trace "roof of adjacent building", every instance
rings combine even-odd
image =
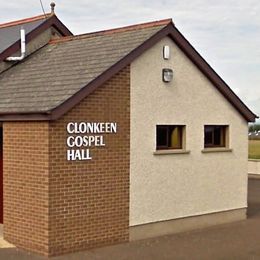
[[[50,14],[45,15],[42,15],[29,18],[11,22],[0,24],[0,53],[3,53],[2,52],[13,44],[20,39],[20,32],[21,26],[24,30],[25,28],[26,33],[29,33],[36,28],[50,17]]]
[[[165,36],[171,37],[175,42],[186,54],[202,72],[206,75],[213,84],[232,104],[244,117],[247,121],[254,121],[256,116],[244,104],[206,62],[196,51],[176,28],[170,19],[164,20],[98,32],[86,34],[78,36],[64,37],[53,41],[10,69],[0,74],[0,120],[12,120],[12,118],[28,118],[24,115],[32,115],[31,119],[44,120],[57,119],[65,113],[98,87],[114,75]]]
[[[11,22],[0,24],[0,62],[4,60],[16,52],[20,50],[20,32],[21,28],[25,29],[26,37],[26,43],[28,43],[40,34],[47,29],[51,27],[55,28],[60,34],[62,36],[66,36],[73,35],[69,30],[57,17],[54,13],[48,13],[46,14],[37,16]]]

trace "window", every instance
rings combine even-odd
[[[157,125],[156,130],[156,150],[171,149],[183,149],[183,146],[184,126],[172,125]]]
[[[204,146],[205,148],[216,147],[227,147],[227,143],[228,137],[227,133],[228,131],[228,126],[220,125],[208,125],[204,126]]]

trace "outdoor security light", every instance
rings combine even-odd
[[[162,71],[162,74],[163,82],[167,82],[167,83],[172,81],[173,77],[173,70],[168,68],[164,68]]]

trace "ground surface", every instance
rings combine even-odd
[[[3,248],[13,248],[14,246],[3,239],[3,232],[2,223],[0,226],[0,249]]]
[[[249,140],[249,159],[260,159],[260,140]]]
[[[225,260],[241,260],[239,259],[254,260],[260,259],[260,180],[249,180],[249,207],[247,220],[200,230],[167,236],[154,239],[150,239],[98,249],[83,252],[64,256],[52,258],[54,260],[79,260],[83,259],[100,260],[118,259],[123,260],[129,259],[139,260],[137,259],[146,260],[180,259],[199,260],[208,259],[212,260],[216,259]],[[0,249],[0,259],[34,260],[47,259],[45,258],[28,254],[15,248],[10,248],[6,249]]]

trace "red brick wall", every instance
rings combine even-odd
[[[48,163],[49,158],[48,151],[48,137],[49,129],[48,122],[26,122],[12,123],[10,122],[3,125],[4,133],[4,169],[4,238],[19,247],[27,249],[35,252],[47,254],[48,248],[48,192],[49,170]]]
[[[88,97],[59,120],[50,123],[50,170],[49,205],[50,255],[55,255],[121,242],[128,241],[129,227],[129,175],[130,153],[130,78],[129,67],[127,67]],[[106,147],[90,148],[93,159],[88,161],[66,161],[66,142],[67,136],[66,127],[68,122],[83,122],[116,122],[118,125],[117,134],[104,134]]]
[[[130,153],[130,76],[128,66],[89,96],[59,120],[51,122],[4,122],[4,237],[10,242],[19,247],[45,255],[57,255],[115,243],[128,241],[129,231],[129,175]],[[106,147],[91,148],[92,161],[66,161],[67,122],[93,122],[117,122],[117,134],[104,134]]]

